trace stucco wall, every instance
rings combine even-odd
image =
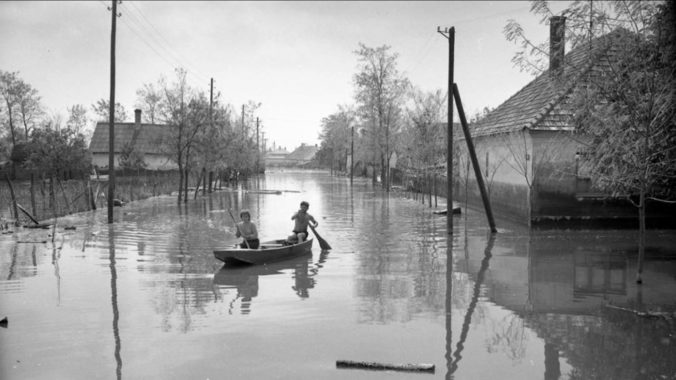
[[[144,160],[147,165],[145,169],[158,170],[171,170],[179,168],[176,163],[170,160],[165,156],[146,154],[144,156]],[[101,168],[108,168],[109,158],[107,153],[103,154],[99,153],[92,153],[92,164]],[[115,154],[114,159],[116,169],[119,165],[119,154]]]
[[[481,169],[493,212],[496,216],[516,221],[520,223],[528,224],[529,212],[529,184],[532,174],[532,144],[530,136],[521,132],[516,133],[481,137],[474,139],[474,143],[478,162]],[[466,142],[462,140],[457,144],[458,156],[459,180],[455,182],[454,194],[457,201],[464,201],[466,187],[468,202],[476,207],[483,209],[483,205],[473,168],[467,167],[468,159]]]

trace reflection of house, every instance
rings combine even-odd
[[[466,272],[478,283],[487,289],[481,294],[492,302],[511,311],[544,341],[545,379],[560,379],[560,361],[574,368],[577,378],[629,379],[672,378],[676,370],[676,364],[672,359],[676,353],[676,345],[664,338],[673,334],[673,316],[676,311],[676,264],[673,253],[674,238],[652,239],[646,250],[646,260],[643,267],[643,277],[650,280],[641,285],[636,284],[636,237],[619,231],[612,232],[612,236],[599,239],[598,233],[588,231],[545,232],[535,233],[521,240],[522,233],[496,235],[494,243],[487,243],[485,237],[468,237],[465,258],[459,255],[454,267]],[[482,246],[490,246],[491,257],[482,255]],[[654,317],[642,316],[640,312],[652,312]],[[482,272],[487,259],[489,263],[488,271]],[[515,348],[520,340],[509,341]]]
[[[474,125],[470,126],[480,165],[489,190],[492,208],[498,214],[528,224],[567,220],[636,220],[637,210],[624,200],[603,200],[590,189],[590,179],[578,170],[578,153],[582,151],[579,135],[574,137],[575,128],[568,122],[573,111],[568,104],[569,95],[576,89],[581,88],[587,75],[595,75],[609,70],[602,60],[590,58],[617,43],[617,38],[626,32],[617,30],[593,41],[594,50],[590,52],[589,45],[577,47],[564,56],[564,38],[563,34],[565,17],[551,17],[550,68],[536,78]],[[471,201],[479,205],[481,200],[476,184],[467,187],[473,191],[469,196]],[[464,198],[465,186],[458,180],[453,193]],[[465,149],[459,149],[461,157],[458,164],[462,169],[467,161]],[[470,170],[469,180],[474,183],[474,175]],[[464,138],[459,136],[459,144],[464,144]],[[663,216],[669,217],[668,210]],[[459,171],[463,177],[465,170]],[[653,211],[652,216],[658,215]]]
[[[135,123],[115,123],[114,133],[115,137],[114,146],[115,152],[114,163],[118,167],[123,150],[131,147],[142,156],[147,169],[158,170],[168,170],[177,168],[176,164],[165,151],[162,144],[169,134],[169,127],[164,125],[141,123],[141,110],[135,110]],[[109,161],[109,128],[107,122],[98,122],[92,137],[90,145],[90,151],[92,155],[92,164],[101,168],[107,168]]]

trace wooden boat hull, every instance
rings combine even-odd
[[[261,243],[259,249],[247,249],[237,248],[213,250],[215,258],[227,264],[261,264],[283,260],[311,253],[313,239],[309,239],[299,244],[290,245],[286,245],[284,239],[271,241]]]

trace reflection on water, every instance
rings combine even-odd
[[[305,255],[287,260],[261,265],[224,265],[214,276],[213,281],[218,295],[220,290],[232,289],[236,291],[234,298],[228,303],[228,314],[232,314],[235,304],[239,300],[241,314],[250,314],[253,298],[258,297],[259,287],[259,278],[265,276],[279,275],[283,277],[289,277],[289,289],[302,299],[310,297],[310,289],[314,288],[315,284],[314,278],[319,272],[328,255],[328,251],[322,251],[316,264],[312,264],[312,255]]]
[[[676,310],[676,235],[671,231],[650,231],[641,287],[633,281],[636,271],[637,237],[633,231],[532,231],[498,221],[499,234],[490,235],[484,216],[470,209],[455,217],[452,241],[449,245],[445,217],[433,214],[434,209],[406,194],[385,194],[367,180],[332,177],[322,172],[273,172],[258,180],[179,204],[170,196],[135,202],[116,210],[114,225],[106,224],[106,213],[85,213],[60,219],[63,225],[76,225],[74,232],[59,228],[53,243],[49,230],[27,230],[0,237],[0,311],[12,321],[8,328],[0,329],[0,379],[106,378],[223,378],[273,378],[342,379],[346,373],[335,370],[336,359],[398,363],[433,363],[444,370],[425,377],[467,379],[491,378],[604,379],[672,378],[676,372],[676,331],[673,314]],[[263,240],[286,237],[292,227],[291,217],[302,200],[310,202],[310,211],[320,223],[318,231],[334,249],[264,266],[226,267],[214,258],[211,250],[238,242],[228,211],[249,208]],[[390,378],[396,374],[350,371],[353,378]],[[279,190],[268,195],[258,190]]]
[[[119,313],[117,297],[117,277],[115,255],[115,244],[113,226],[109,226],[109,259],[111,295],[111,301],[113,317],[113,322],[112,322],[115,347],[114,355],[116,362],[116,378],[121,379],[122,370],[121,347],[121,342],[119,328]]]

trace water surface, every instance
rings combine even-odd
[[[26,230],[0,236],[0,317],[8,316],[9,326],[0,329],[0,378],[5,379],[255,379],[407,379],[411,377],[457,379],[608,379],[675,378],[676,330],[671,313],[676,310],[676,237],[673,231],[650,231],[643,285],[636,286],[636,233],[632,231],[532,231],[498,220],[499,233],[491,238],[483,214],[470,209],[455,218],[450,250],[445,217],[433,213],[437,209],[401,193],[385,194],[367,180],[332,177],[323,172],[278,171],[233,191],[221,191],[178,205],[173,197],[160,197],[134,202],[115,210],[115,224],[107,225],[105,209],[60,218],[53,244],[50,230]],[[322,252],[315,241],[312,255],[264,266],[228,268],[213,258],[212,249],[238,243],[229,212],[249,208],[262,240],[286,237],[294,225],[290,219],[303,199],[310,203],[309,211],[320,222],[317,231],[334,249]],[[335,368],[337,359],[389,363],[434,363],[433,375]],[[255,189],[281,190],[281,194],[260,194]]]

